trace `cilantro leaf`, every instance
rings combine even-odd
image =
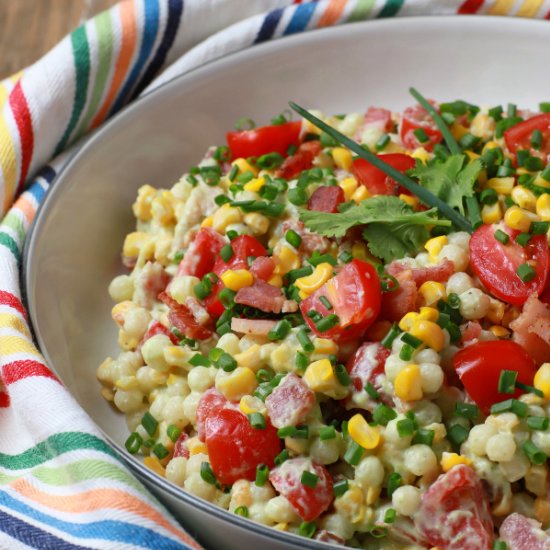
[[[393,260],[416,254],[418,251],[429,238],[430,235],[426,225],[412,225],[404,223],[382,224],[384,223],[372,223],[365,228],[363,232],[363,236],[367,242],[367,246],[372,254],[382,259],[386,264]]]
[[[474,196],[474,186],[478,176],[483,168],[480,158],[466,164],[466,155],[450,155],[443,161],[436,161],[425,165],[420,163],[407,173],[417,178],[422,186],[452,207],[458,209],[464,215],[463,198]]]

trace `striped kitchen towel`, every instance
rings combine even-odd
[[[550,18],[550,0],[330,0],[296,3],[284,0],[126,0],[79,27],[37,63],[0,83],[0,206],[3,218],[0,227],[0,549],[31,548],[199,548],[160,504],[128,472],[91,421],[54,376],[33,343],[19,285],[19,272],[22,248],[33,216],[72,147],[78,146],[79,139],[98,126],[142,92],[214,58],[268,40],[303,31],[374,18],[436,14],[484,14]]]

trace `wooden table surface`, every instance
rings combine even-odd
[[[0,79],[4,78],[37,60],[67,34],[87,19],[105,9],[115,4],[118,0],[0,0]]]

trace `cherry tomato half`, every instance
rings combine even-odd
[[[192,275],[201,278],[205,275],[213,270],[214,264],[222,247],[225,245],[225,241],[219,233],[209,228],[201,228],[197,233],[194,238],[178,267],[178,275]]]
[[[413,150],[419,147],[423,147],[430,152],[434,145],[442,141],[442,135],[440,131],[430,115],[422,106],[417,104],[409,107],[403,112],[400,129],[400,134],[402,142],[407,149]],[[422,129],[426,134],[429,139],[426,143],[421,143],[413,132],[418,129]],[[436,109],[438,106],[434,101],[429,101]]]
[[[336,339],[340,341],[348,341],[359,337],[376,319],[380,311],[381,303],[381,291],[379,279],[375,268],[367,262],[355,259],[341,269],[339,273],[311,295],[300,303],[300,310],[307,324],[316,335]],[[315,322],[306,314],[312,310],[318,313],[323,317],[333,314],[338,315],[338,324],[329,330],[321,332],[316,328]],[[321,296],[325,297],[332,306],[330,310],[320,301]]]
[[[409,193],[398,185],[396,181],[374,166],[367,161],[359,158],[353,161],[352,171],[359,183],[365,186],[371,195],[397,195],[404,192]],[[415,166],[415,160],[411,156],[398,153],[377,155],[379,158],[393,167],[403,173],[411,169]]]
[[[519,232],[509,229],[504,223],[495,225],[483,225],[474,232],[470,240],[470,259],[473,270],[487,289],[496,297],[511,304],[522,305],[533,292],[538,295],[542,292],[547,282],[550,265],[550,255],[546,235],[533,236],[525,248],[514,241]],[[536,275],[530,282],[523,282],[517,273],[518,266],[527,262],[532,262]],[[502,244],[493,236],[498,229],[507,233],[511,240],[506,244]]]
[[[462,383],[470,396],[486,415],[493,404],[513,397],[517,397],[523,392],[517,389],[513,395],[498,393],[498,386],[501,370],[517,371],[517,381],[531,386],[537,369],[533,360],[524,348],[515,342],[506,340],[477,342],[458,351],[454,357],[454,367]]]
[[[255,129],[232,132],[227,132],[227,142],[232,155],[232,159],[240,158],[257,157],[273,152],[286,156],[288,148],[293,145],[297,148],[300,142],[301,124],[300,120],[277,125],[264,126]]]
[[[550,113],[544,113],[528,119],[510,128],[504,132],[504,138],[507,146],[510,152],[515,154],[519,150],[529,150],[532,155],[540,157],[546,161],[548,154],[550,154]],[[541,149],[533,149],[531,145],[531,138],[534,130],[539,130],[543,137]]]

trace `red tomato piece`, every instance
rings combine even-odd
[[[487,415],[492,404],[499,402],[512,397],[518,397],[523,391],[517,389],[513,395],[498,393],[498,386],[501,370],[509,370],[518,372],[517,381],[531,386],[536,372],[536,366],[533,360],[524,348],[513,341],[501,340],[477,342],[458,351],[454,357],[454,367],[462,383],[470,396]]]
[[[138,346],[139,350],[144,343],[144,342],[153,336],[160,334],[163,334],[169,337],[173,344],[178,344],[178,338],[166,327],[157,321],[153,321],[148,328],[146,332],[142,338]]]
[[[212,469],[219,481],[223,484],[231,484],[240,479],[254,480],[256,475],[256,469],[259,464],[266,464],[270,469],[274,464],[274,460],[281,450],[281,441],[277,435],[277,431],[267,419],[265,429],[256,429],[252,427],[247,417],[239,410],[225,408],[207,417],[205,427],[205,440]]]
[[[311,168],[314,160],[320,152],[322,147],[319,141],[315,140],[316,141],[309,141],[301,144],[295,154],[285,160],[275,173],[276,177],[283,178],[289,180],[295,178],[303,171]]]
[[[401,193],[411,194],[407,190],[400,187],[396,181],[374,166],[364,159],[358,158],[353,161],[352,171],[359,183],[365,186],[371,195],[397,195]],[[394,168],[403,173],[411,169],[415,166],[415,159],[408,155],[397,153],[376,155],[382,160]]]
[[[316,189],[308,200],[307,207],[310,210],[332,213],[338,213],[338,206],[345,201],[345,196],[343,191],[340,187],[335,185],[336,186],[321,186]]]
[[[470,240],[470,259],[473,270],[487,289],[496,297],[511,304],[522,305],[531,294],[541,294],[547,282],[550,265],[550,254],[545,234],[533,236],[524,248],[514,241],[519,232],[508,228],[505,223],[495,225],[483,225],[474,232]],[[517,274],[518,267],[528,261],[536,271],[536,275],[530,282],[523,282]],[[510,236],[509,242],[505,245],[499,242],[493,235],[498,228]]]
[[[178,275],[192,275],[202,279],[203,276],[212,271],[215,262],[221,249],[226,243],[222,236],[211,228],[201,228],[195,236],[178,268]]]
[[[204,441],[205,437],[205,424],[208,417],[215,414],[227,406],[228,402],[226,398],[214,388],[210,388],[202,395],[197,406],[196,415],[196,423],[198,436],[201,441]]]
[[[399,288],[391,292],[384,292],[382,298],[381,317],[391,321],[397,322],[406,314],[416,308],[418,293],[417,286],[414,280],[411,270],[405,270],[394,275],[399,283]]]
[[[419,147],[423,147],[430,152],[436,143],[441,142],[443,136],[429,113],[421,105],[417,104],[405,109],[402,116],[400,134],[403,145],[408,149],[413,150]],[[427,143],[421,143],[414,134],[416,129],[421,129],[425,132],[429,139]],[[430,103],[437,109],[439,108],[436,102],[430,100]]]
[[[209,327],[199,324],[188,307],[179,303],[169,296],[165,291],[158,295],[158,299],[169,307],[168,318],[169,322],[180,332],[188,338],[202,340],[209,339],[212,335],[212,331]]]
[[[174,445],[173,458],[182,457],[189,458],[190,454],[189,450],[186,443],[189,438],[188,434],[182,431]]]
[[[299,516],[305,521],[312,521],[329,508],[334,498],[332,478],[324,466],[317,464],[306,458],[296,458],[288,460],[270,472],[269,479],[276,490],[289,501]],[[304,471],[308,471],[316,475],[318,479],[314,488],[302,483],[301,478]]]
[[[528,119],[510,128],[504,132],[504,138],[508,148],[511,153],[516,154],[518,150],[529,150],[531,155],[541,158],[545,161],[550,153],[550,113],[544,113]],[[530,142],[534,130],[539,130],[542,134],[543,138],[542,142],[542,146],[540,150],[533,149]]]
[[[415,524],[419,533],[433,546],[447,550],[491,550],[493,538],[493,525],[490,513],[488,500],[479,479],[471,467],[459,464],[446,473],[439,476],[423,495],[420,507],[414,517]]]
[[[270,153],[275,152],[286,157],[288,149],[293,144],[296,148],[300,143],[301,123],[299,120],[278,125],[265,126],[249,130],[230,132],[227,133],[227,142],[232,155],[232,159],[240,158],[257,157]]]
[[[381,303],[381,292],[379,279],[376,270],[370,263],[355,259],[343,267],[337,275],[328,281],[310,296],[300,303],[300,310],[307,324],[316,335],[341,341],[347,341],[360,337],[376,319],[380,311]],[[338,315],[339,321],[335,327],[321,333],[317,329],[313,320],[306,315],[312,309],[325,317],[332,314]],[[320,300],[320,296],[325,296],[334,309],[329,310]]]

